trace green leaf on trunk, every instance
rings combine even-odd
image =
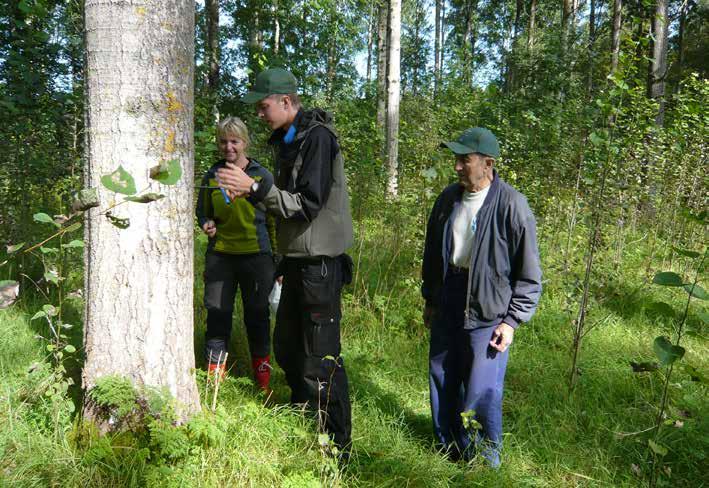
[[[72,212],[80,212],[85,211],[91,208],[99,206],[98,191],[94,188],[80,190],[75,196],[75,199],[71,206]]]
[[[17,300],[19,293],[19,282],[11,280],[2,280],[0,283],[0,309],[8,308],[11,305]]]
[[[129,218],[123,218],[117,217],[108,212],[106,215],[107,219],[115,226],[121,229],[125,229],[129,227],[130,226],[130,222]]]
[[[161,199],[165,197],[165,195],[156,193],[145,193],[145,194],[137,196],[126,197],[125,200],[138,203],[149,203]]]
[[[695,251],[683,249],[673,246],[674,251],[681,255],[692,258],[696,258],[700,256],[700,253]]]
[[[663,445],[659,443],[654,442],[652,439],[648,439],[648,444],[651,450],[657,455],[663,457],[668,454],[668,448]]]
[[[10,245],[6,246],[7,252],[8,255],[16,252],[23,248],[25,244],[24,242],[14,245]]]
[[[62,247],[67,248],[83,248],[84,244],[82,240],[73,240],[67,244],[63,244]]]
[[[653,349],[662,364],[666,366],[670,365],[684,356],[685,350],[683,347],[672,344],[667,337],[659,336],[654,340]]]
[[[137,192],[134,178],[120,165],[114,172],[101,177],[101,184],[108,189],[114,192],[127,195],[132,195]]]
[[[693,284],[685,284],[684,288],[690,295],[696,298],[703,300],[709,300],[709,295],[702,287],[697,284],[691,285]]]
[[[681,277],[677,274],[673,272],[658,272],[653,279],[653,283],[658,284],[664,286],[683,286],[684,284]]]
[[[150,178],[166,185],[174,185],[179,181],[182,175],[182,169],[178,159],[174,159],[160,163],[159,165],[155,166],[150,169]]]
[[[37,222],[44,223],[48,223],[53,225],[56,227],[60,227],[60,225],[56,223],[52,217],[45,213],[37,213],[33,215],[33,219]]]

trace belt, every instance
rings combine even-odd
[[[448,273],[455,274],[468,274],[470,268],[466,268],[453,265],[449,265],[448,268]]]

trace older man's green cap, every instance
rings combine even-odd
[[[498,142],[494,134],[489,129],[478,127],[465,130],[455,141],[441,143],[440,147],[446,147],[452,151],[457,155],[464,155],[474,153],[478,153],[489,156],[494,158],[498,158],[500,154],[500,150]]]
[[[252,88],[241,100],[245,103],[256,103],[270,95],[277,94],[291,94],[297,92],[297,80],[293,74],[282,68],[273,68],[261,72],[256,78]]]

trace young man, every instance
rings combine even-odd
[[[320,428],[331,435],[335,445],[347,456],[351,439],[351,415],[347,376],[340,353],[341,287],[351,279],[352,261],[343,253],[352,243],[353,232],[343,160],[330,114],[318,109],[304,110],[297,95],[297,79],[285,69],[276,68],[264,71],[257,76],[252,90],[243,99],[244,103],[256,103],[258,116],[273,130],[269,143],[275,147],[276,184],[255,181],[237,167],[230,165],[218,172],[219,182],[234,197],[246,196],[254,205],[262,205],[271,213],[277,215],[277,236],[278,253],[283,256],[278,275],[283,275],[283,288],[278,309],[274,334],[274,351],[276,360],[285,372],[293,403],[303,403],[316,412]]]
[[[459,183],[448,186],[436,200],[428,222],[423,262],[422,294],[425,300],[424,324],[431,329],[429,363],[430,393],[434,433],[441,446],[454,459],[471,459],[477,448],[493,467],[499,466],[502,437],[502,406],[503,384],[509,351],[515,330],[521,322],[531,320],[541,293],[541,272],[536,240],[535,220],[524,196],[499,178],[493,167],[500,153],[498,143],[492,132],[483,128],[467,129],[456,141],[441,144],[454,152]],[[474,410],[481,429],[473,435],[464,425],[461,414]]]

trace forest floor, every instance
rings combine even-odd
[[[588,322],[595,327],[584,337],[575,389],[569,393],[568,382],[571,360],[572,322],[578,311],[578,285],[573,281],[582,267],[583,249],[565,273],[559,244],[540,232],[545,278],[543,295],[536,317],[518,330],[511,351],[505,386],[503,466],[493,471],[477,458],[467,463],[453,463],[434,450],[428,396],[427,356],[428,334],[422,325],[418,275],[420,247],[416,233],[404,238],[384,233],[387,226],[373,219],[359,226],[359,238],[351,253],[359,267],[355,282],[344,295],[343,354],[349,377],[353,409],[353,451],[350,463],[343,471],[322,454],[312,422],[287,404],[289,392],[280,368],[273,370],[273,396],[267,401],[250,380],[244,330],[237,310],[231,357],[232,368],[219,393],[217,410],[199,416],[218,432],[209,442],[193,443],[179,456],[158,457],[151,450],[161,439],[153,439],[146,449],[121,444],[119,437],[78,447],[75,416],[78,388],[72,387],[66,401],[54,401],[45,384],[50,378],[45,345],[36,337],[42,326],[29,320],[41,301],[28,297],[0,314],[0,486],[163,486],[208,487],[247,486],[314,487],[318,486],[377,487],[518,486],[523,487],[642,486],[648,483],[652,453],[648,447],[661,398],[664,370],[634,373],[629,361],[654,361],[653,340],[658,335],[672,336],[671,318],[651,311],[648,305],[659,299],[682,311],[686,294],[647,284],[649,251],[645,246],[628,247],[619,263],[613,263],[613,249],[599,255]],[[709,421],[706,386],[691,379],[709,366],[706,329],[697,315],[704,303],[691,305],[683,343],[687,353],[671,375],[668,414],[657,441],[669,450],[660,462],[658,486],[708,487]],[[202,358],[204,319],[200,281],[195,285],[195,345],[200,391],[205,391]],[[197,239],[195,276],[200,276],[204,241]],[[78,349],[81,344],[80,326],[69,336]],[[70,373],[78,381],[78,364],[68,362]]]

